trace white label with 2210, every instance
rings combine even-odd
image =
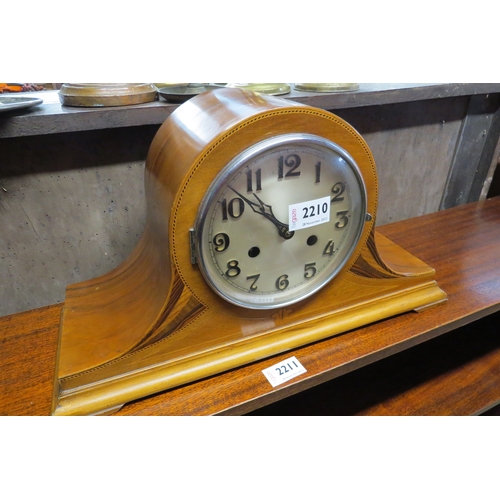
[[[327,196],[322,198],[290,205],[289,206],[289,231],[295,231],[306,228],[329,222],[330,220],[330,204],[331,200],[329,196]]]

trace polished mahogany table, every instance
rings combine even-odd
[[[436,269],[436,280],[449,297],[447,302],[421,311],[404,314],[319,342],[125,405],[116,415],[280,415],[297,414],[364,415],[469,415],[483,413],[500,403],[500,326],[496,327],[500,309],[500,197],[380,227],[378,231]],[[46,415],[50,413],[61,303],[34,310],[0,318],[0,415]],[[308,371],[274,389],[264,376],[261,370],[294,355]],[[322,398],[330,399],[327,405],[309,404]]]

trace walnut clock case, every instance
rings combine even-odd
[[[196,96],[179,107],[162,125],[152,143],[147,157],[145,178],[147,218],[143,236],[129,258],[107,275],[68,287],[61,322],[53,406],[54,415],[110,414],[127,402],[313,342],[397,314],[430,306],[447,299],[435,281],[433,269],[374,231],[377,205],[377,178],[375,162],[366,142],[348,123],[328,112],[283,99],[230,88],[221,88]]]

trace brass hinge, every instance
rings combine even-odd
[[[189,229],[190,249],[190,256],[191,262],[192,264],[196,264],[196,245],[195,241],[196,231],[193,227]]]

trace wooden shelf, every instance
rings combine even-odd
[[[318,386],[252,412],[253,416],[274,415],[428,415],[475,415],[484,413],[500,401],[500,337],[497,332],[500,316],[498,312],[451,332]]]
[[[419,312],[405,314],[212,377],[125,405],[117,415],[182,415],[245,414],[333,380],[337,384],[344,384],[347,377],[353,377],[350,384],[344,385],[344,398],[350,398],[343,410],[348,414],[475,414],[492,407],[500,400],[500,344],[480,320],[500,311],[500,267],[498,261],[500,242],[500,197],[380,227],[380,232],[436,269],[437,282],[448,295],[448,302]],[[19,415],[49,415],[57,345],[60,304],[0,318],[0,414]],[[308,371],[274,390],[260,371],[294,354]],[[456,364],[439,373],[424,365],[429,355],[439,361],[448,351]],[[397,373],[401,380],[389,387],[382,386],[378,393],[366,382],[372,379],[383,381]],[[456,330],[475,322],[469,329]],[[416,370],[407,368],[413,362]],[[356,406],[361,399],[366,402]]]
[[[158,101],[136,105],[112,107],[84,108],[62,106],[59,101],[58,91],[52,91],[23,93],[22,96],[43,98],[43,104],[15,113],[3,113],[0,128],[0,138],[17,137],[127,127],[150,125],[159,125],[180,105],[167,102],[161,97]],[[479,95],[500,92],[500,84],[495,83],[361,83],[359,90],[351,92],[327,93],[300,92],[293,89],[282,97],[323,109],[332,110],[417,101],[454,97]]]

